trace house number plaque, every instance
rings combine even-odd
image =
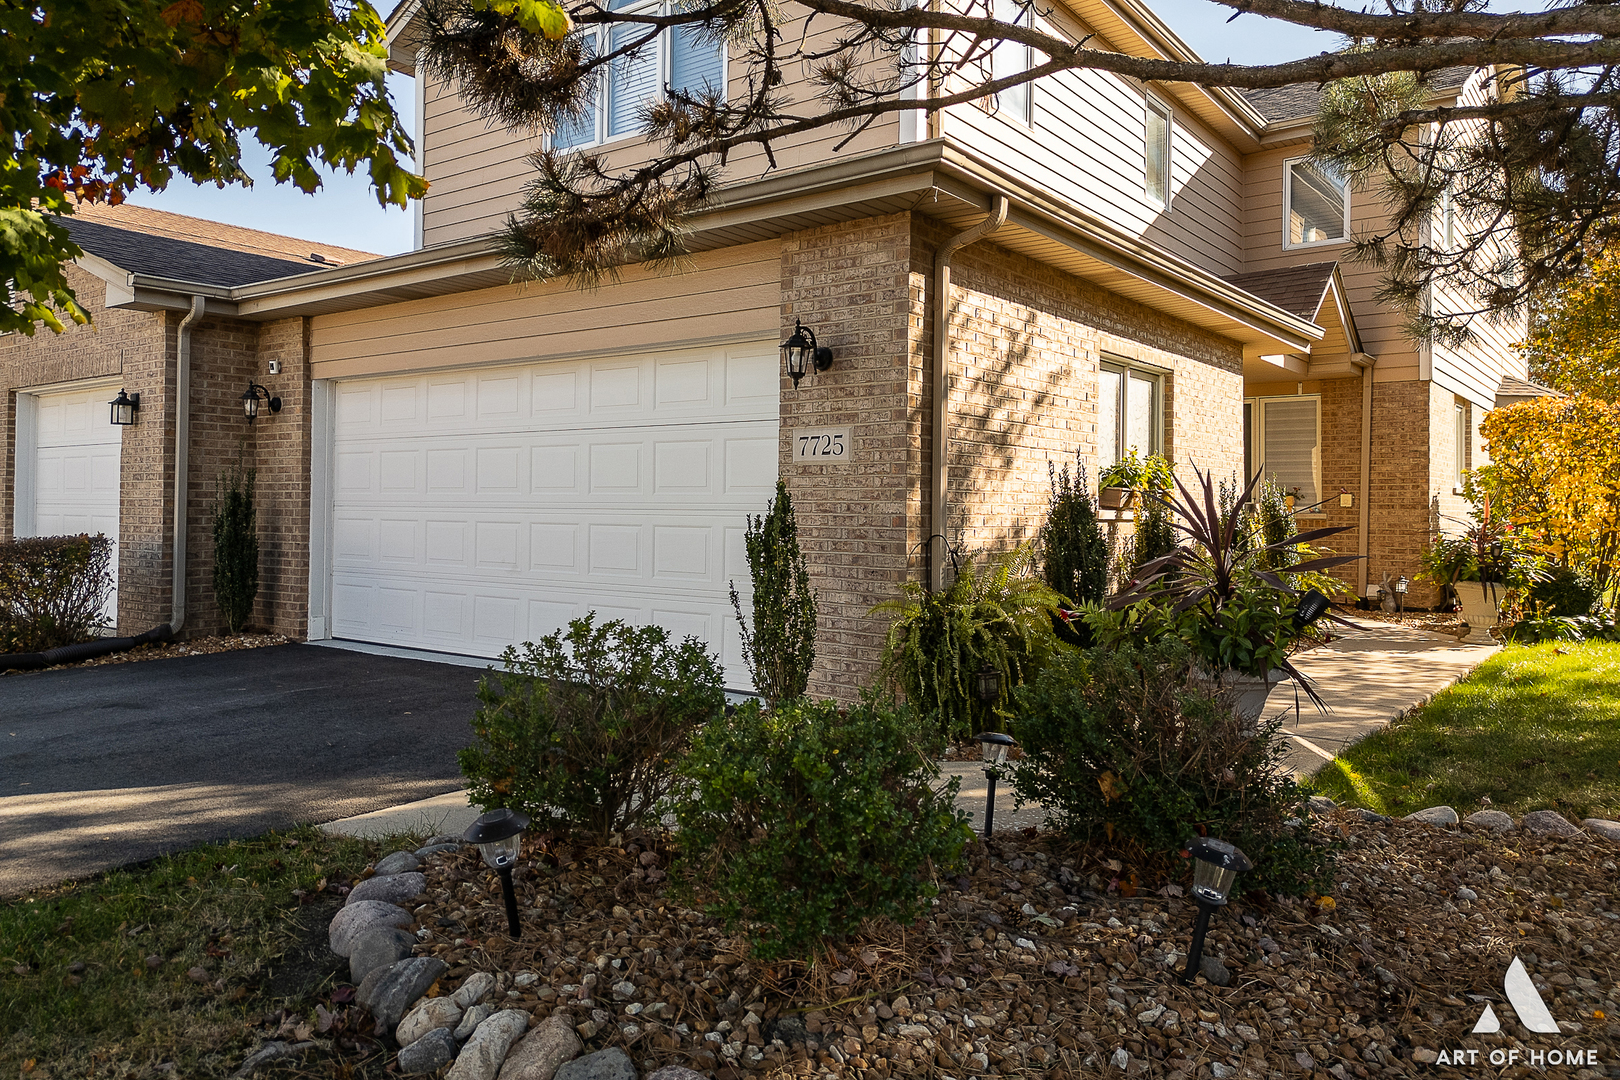
[[[817,463],[843,463],[851,460],[852,450],[851,428],[847,427],[832,428],[817,428],[793,429],[793,458],[796,462]]]

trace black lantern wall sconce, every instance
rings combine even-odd
[[[241,399],[245,416],[251,423],[259,414],[259,404],[261,399],[267,404],[271,413],[278,413],[282,408],[282,402],[279,396],[274,396],[264,386],[250,382],[250,388],[243,394]]]
[[[785,367],[796,389],[801,379],[812,370],[819,372],[827,370],[833,363],[832,349],[818,345],[813,330],[804,326],[796,318],[794,333],[780,346]]]
[[[117,397],[110,402],[110,421],[113,426],[130,426],[136,422],[136,415],[140,402],[140,394],[128,395],[122,387]]]

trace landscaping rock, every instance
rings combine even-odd
[[[1468,823],[1491,830],[1497,833],[1512,832],[1516,826],[1511,816],[1501,811],[1488,809],[1475,812],[1463,820]]]
[[[417,939],[407,931],[391,926],[373,926],[353,939],[349,957],[351,981],[358,986],[371,971],[411,956]]]
[[[619,1047],[611,1047],[564,1064],[556,1071],[555,1080],[637,1080],[637,1071],[628,1056]]]
[[[370,878],[359,883],[351,890],[345,905],[371,901],[377,901],[394,904],[400,904],[420,896],[427,886],[425,876],[417,871]]]
[[[497,1006],[490,1003],[474,1004],[468,1008],[456,1028],[454,1034],[458,1042],[465,1042],[481,1023],[496,1012]]]
[[[1564,837],[1581,836],[1581,830],[1555,811],[1541,810],[1525,814],[1519,823],[1522,830],[1532,835],[1552,835]]]
[[[572,1025],[572,1018],[565,1012],[556,1012],[541,1023],[511,1050],[499,1073],[498,1080],[553,1080],[560,1067],[576,1058],[583,1050],[583,1044]],[[653,1076],[670,1071],[666,1068]],[[702,1080],[701,1074],[692,1074]],[[669,1076],[666,1080],[679,1080]]]
[[[305,1041],[290,1043],[282,1041],[270,1041],[261,1046],[257,1051],[250,1055],[232,1076],[236,1078],[244,1078],[252,1075],[262,1068],[284,1060],[299,1056],[316,1045],[313,1041]]]
[[[414,920],[411,913],[395,904],[371,900],[349,903],[337,913],[329,926],[329,944],[332,952],[347,959],[351,954],[354,943],[361,935],[372,929],[384,927],[406,927]]]
[[[431,855],[446,852],[456,851],[461,847],[460,843],[427,844],[412,853],[420,859],[424,859]]]
[[[456,1002],[462,1009],[467,1009],[483,1001],[496,987],[496,979],[494,975],[483,971],[473,973],[453,995]]]
[[[673,1065],[661,1068],[647,1075],[643,1080],[708,1080],[705,1076],[688,1068]]]
[[[1337,808],[1337,803],[1329,797],[1318,795],[1312,795],[1308,801],[1308,806],[1313,812],[1325,814]]]
[[[374,875],[379,877],[411,872],[418,869],[420,862],[416,855],[407,851],[396,851],[378,862],[374,868]]]
[[[403,1048],[424,1036],[430,1031],[441,1028],[456,1029],[462,1018],[463,1010],[451,997],[433,997],[420,1000],[400,1022],[395,1032],[396,1042]]]
[[[1383,823],[1392,820],[1389,816],[1379,814],[1373,811],[1361,808],[1357,808],[1351,812],[1355,818],[1367,823]]]
[[[421,1075],[435,1072],[454,1059],[457,1053],[457,1042],[447,1029],[438,1027],[399,1051],[397,1062],[399,1070],[403,1075]]]
[[[1200,972],[1210,983],[1217,986],[1224,987],[1231,985],[1232,977],[1230,970],[1216,957],[1211,955],[1205,955],[1201,957]]]
[[[443,960],[430,957],[412,957],[376,970],[366,976],[357,991],[356,1000],[370,1012],[384,1030],[392,1031],[398,1027],[406,1012],[449,967]]]
[[[485,1020],[472,1034],[446,1075],[444,1080],[495,1080],[511,1047],[526,1031],[529,1019],[527,1013],[513,1009],[499,1012]]]
[[[1449,826],[1457,824],[1459,820],[1459,816],[1455,810],[1448,806],[1437,806],[1424,809],[1406,816],[1405,820],[1436,826]]]
[[[1596,835],[1612,841],[1620,842],[1620,822],[1600,819],[1587,818],[1580,823],[1582,828]]]

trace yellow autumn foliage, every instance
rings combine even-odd
[[[1555,289],[1542,306],[1529,339],[1520,347],[1530,361],[1532,377],[1565,393],[1590,395],[1611,402],[1620,402],[1620,254],[1593,257],[1579,276]]]
[[[1489,412],[1480,425],[1491,463],[1474,472],[1474,484],[1489,500],[1494,512],[1505,515],[1527,547],[1556,564],[1584,573],[1607,599],[1620,581],[1620,404],[1580,394],[1565,398],[1543,397]]]

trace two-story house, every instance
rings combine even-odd
[[[273,564],[257,621],[293,635],[489,657],[591,610],[700,635],[720,653],[734,685],[745,683],[727,591],[747,586],[743,515],[764,510],[778,476],[790,485],[821,606],[816,692],[848,694],[873,673],[884,628],[867,610],[943,562],[936,536],[965,551],[1005,547],[1033,535],[1045,511],[1048,463],[1081,454],[1096,470],[1133,445],[1227,477],[1264,467],[1298,492],[1303,524],[1347,524],[1335,547],[1370,556],[1347,576],[1362,588],[1386,571],[1411,575],[1440,513],[1460,511],[1454,491],[1501,379],[1526,373],[1501,338],[1463,354],[1415,348],[1372,300],[1374,273],[1339,261],[1350,230],[1378,219],[1378,204],[1304,162],[1311,94],[1149,86],[1093,71],[1058,75],[994,102],[893,114],[834,150],[842,130],[775,147],[776,163],[734,155],[720,196],[692,220],[689,266],[666,276],[633,266],[597,290],[511,281],[488,236],[519,203],[535,138],[490,126],[415,65],[408,6],[391,20],[395,68],[417,77],[421,152],[430,187],[413,252],[245,281],[118,256],[87,236],[76,281],[105,281],[95,330],[0,344],[7,450],[0,512],[20,534],[39,523],[40,402],[95,375],[143,394],[138,424],[122,430],[120,627],[141,631],[187,609],[194,629],[217,625],[206,586],[208,485],[237,448],[268,486],[265,556]],[[642,98],[739,70],[721,48],[676,42],[603,79],[595,115],[554,138],[628,164],[648,153],[631,119]],[[1193,53],[1142,3],[1065,0],[1041,15],[1056,29],[1138,54],[1185,58]],[[793,383],[778,351],[799,324],[833,353],[830,367]],[[175,442],[188,445],[190,545],[174,569]],[[248,422],[238,400],[250,378],[280,396],[284,408]],[[90,220],[142,233],[105,209]]]

